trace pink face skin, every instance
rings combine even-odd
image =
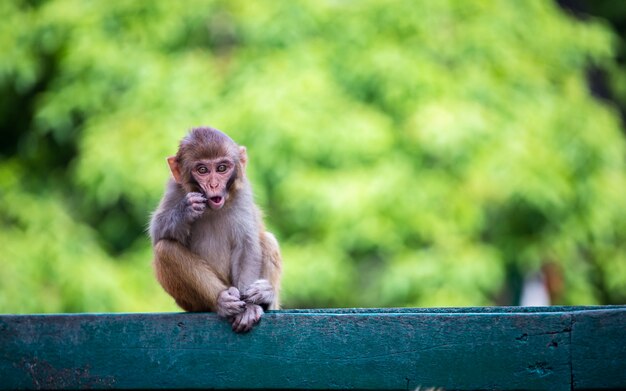
[[[235,164],[232,160],[225,158],[201,160],[197,163],[192,173],[193,176],[202,189],[207,200],[207,205],[213,210],[217,210],[223,207],[228,196],[227,185],[229,181],[234,173]]]

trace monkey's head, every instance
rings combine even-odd
[[[244,171],[247,158],[245,147],[237,145],[230,137],[218,130],[208,127],[199,127],[192,129],[186,137],[182,139],[177,154],[167,159],[171,171],[175,181],[188,192],[201,192],[207,199],[207,205],[213,210],[221,209],[236,192],[241,187],[245,173]]]

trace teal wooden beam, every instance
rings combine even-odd
[[[509,307],[414,309],[358,309],[286,310],[267,313],[257,327],[247,334],[234,334],[226,322],[209,313],[14,315],[0,315],[0,389],[303,389],[342,389],[413,390],[417,388],[438,387],[448,390],[537,390],[626,389],[626,306],[602,307],[549,307],[531,308]]]

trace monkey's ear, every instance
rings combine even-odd
[[[240,163],[241,163],[243,168],[245,168],[247,164],[247,160],[248,160],[246,149],[244,146],[240,146],[239,151],[239,157]]]
[[[166,159],[170,168],[170,170],[174,178],[177,183],[181,183],[182,177],[180,167],[176,158],[176,156],[171,156]]]

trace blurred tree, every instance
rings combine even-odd
[[[150,270],[150,247],[143,229],[169,175],[164,161],[189,127],[206,124],[220,128],[250,149],[250,174],[271,226],[281,241],[285,260],[284,293],[286,306],[381,306],[486,305],[496,303],[511,277],[534,271],[548,263],[562,270],[564,281],[563,304],[624,303],[626,294],[626,148],[615,109],[593,99],[584,82],[587,66],[612,68],[615,38],[604,24],[591,20],[580,22],[562,13],[555,4],[543,1],[282,1],[263,2],[227,1],[146,2],[57,0],[41,1],[12,0],[0,2],[0,130],[0,312],[173,310],[175,305],[157,286]]]
[[[595,95],[613,102],[620,108],[623,123],[626,119],[626,7],[619,2],[608,0],[558,0],[559,5],[583,21],[592,18],[600,18],[605,22],[610,23],[619,38],[616,42],[616,61],[599,68],[592,68],[589,73],[590,84]]]

